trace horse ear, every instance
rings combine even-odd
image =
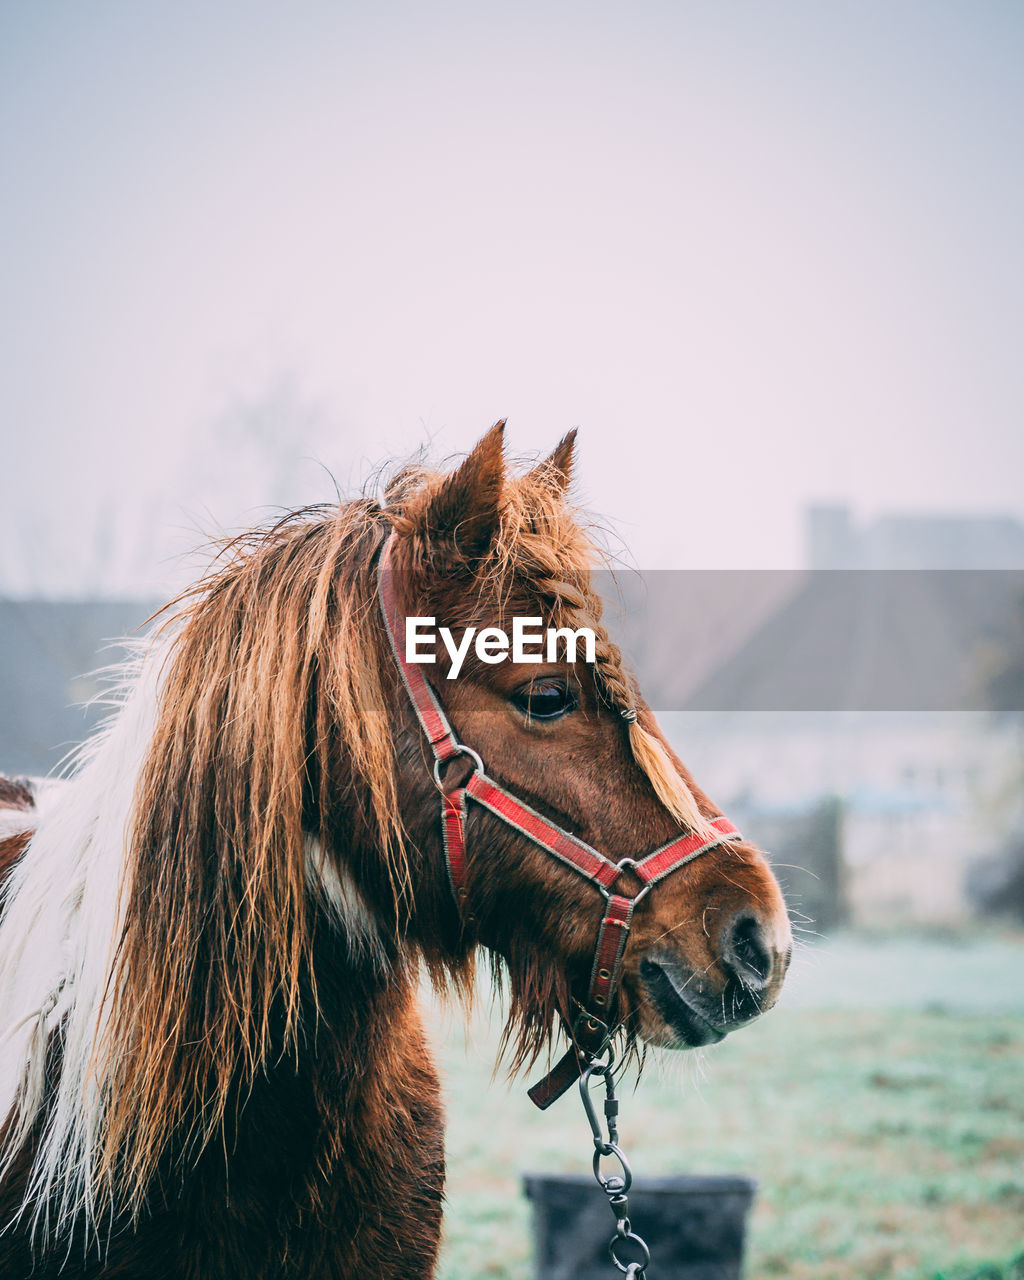
[[[572,470],[577,429],[573,428],[561,440],[548,457],[534,467],[529,475],[536,480],[548,484],[560,495],[564,495],[568,488],[572,478]]]
[[[458,469],[449,476],[430,500],[423,515],[422,530],[431,541],[453,541],[459,553],[469,557],[483,555],[489,547],[498,524],[504,472],[503,437],[505,419],[497,422],[482,438]]]

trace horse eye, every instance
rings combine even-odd
[[[577,694],[562,682],[552,684],[533,684],[517,692],[512,698],[513,703],[523,714],[532,719],[550,720],[559,718],[574,710],[578,704]]]

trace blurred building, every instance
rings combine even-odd
[[[749,836],[771,851],[794,910],[818,930],[845,922],[872,928],[905,924],[960,925],[973,918],[976,908],[970,885],[976,868],[996,859],[1022,827],[1020,780],[1024,743],[1021,718],[961,712],[890,713],[880,712],[700,712],[664,717],[673,740],[703,786]]]
[[[863,926],[962,924],[976,912],[971,878],[1017,841],[1024,824],[1021,798],[1024,708],[990,700],[1000,668],[1019,659],[1024,643],[1021,570],[1024,566],[1024,527],[1008,516],[892,515],[858,528],[845,506],[815,506],[806,513],[807,557],[813,572],[754,632],[689,694],[687,715],[672,721],[677,744],[693,763],[702,785],[734,814],[751,836],[773,846],[797,908],[819,927],[845,919]],[[822,823],[822,805],[835,805],[835,823]]]
[[[809,569],[940,570],[984,569],[1024,569],[1024,526],[1008,515],[895,514],[882,516],[868,524],[857,526],[847,505],[810,505],[805,514],[805,557]]]

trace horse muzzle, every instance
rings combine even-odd
[[[783,938],[754,914],[745,910],[732,919],[719,940],[719,953],[710,963],[697,964],[681,950],[660,948],[645,956],[638,967],[642,997],[639,1010],[641,1035],[648,1043],[671,1049],[695,1048],[718,1043],[730,1032],[749,1023],[776,1003],[791,958],[791,943],[787,929]]]

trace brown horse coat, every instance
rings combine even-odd
[[[430,672],[461,739],[479,749],[492,773],[538,811],[615,859],[650,849],[717,813],[668,748],[603,625],[589,578],[592,548],[566,498],[573,439],[527,475],[507,475],[498,424],[454,474],[400,471],[382,504],[370,499],[301,512],[231,544],[142,659],[114,723],[86,752],[74,777],[32,811],[32,788],[0,781],[0,873],[7,872],[0,928],[0,1036],[10,1027],[0,1086],[11,1088],[0,1169],[0,1272],[3,1277],[355,1277],[398,1280],[432,1276],[438,1248],[444,1175],[440,1094],[413,993],[423,966],[439,986],[469,987],[475,946],[462,929],[445,870],[429,754],[400,685],[375,606],[374,564],[389,533],[397,531],[406,608],[453,626],[499,625],[516,615],[596,628],[598,653],[592,669],[550,662],[526,671],[469,661],[456,682]],[[625,1038],[680,1048],[717,1039],[774,1003],[789,959],[789,927],[775,880],[753,846],[732,843],[679,870],[637,907],[617,1012]],[[545,1048],[585,987],[600,915],[593,891],[523,837],[477,809],[467,821],[468,879],[479,936],[508,982],[513,1062],[523,1063]],[[564,707],[550,720],[531,710],[537,690]]]

